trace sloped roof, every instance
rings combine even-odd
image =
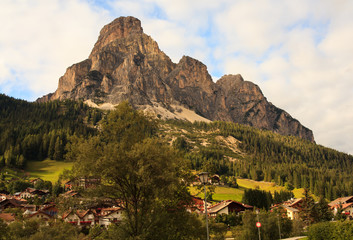
[[[22,202],[19,201],[15,199],[8,199],[10,198],[6,199],[0,202],[0,207],[2,206],[9,205],[13,205],[15,207],[21,207]]]
[[[342,208],[343,211],[345,209],[352,206],[353,204],[353,202],[350,203],[340,204],[333,205],[329,207],[331,207],[331,209],[338,208],[336,209],[341,208]]]
[[[30,218],[36,215],[41,214],[48,216],[50,218],[52,218],[52,216],[40,210],[37,211],[27,217]]]
[[[299,210],[295,208],[288,206],[283,205],[284,208],[290,211],[295,212],[299,212]]]
[[[72,211],[74,210],[69,210],[63,213],[62,218],[63,219],[67,218],[71,213],[76,215],[81,219],[85,217],[88,213],[92,213],[96,216],[97,215],[95,211],[93,210],[87,209],[89,210],[80,210]]]
[[[66,211],[62,214],[62,219],[63,219],[67,218],[70,214],[71,212],[72,214],[72,210],[71,209]]]
[[[102,208],[101,210],[101,214],[99,215],[103,216],[107,216],[116,212],[117,212],[123,208],[119,207],[113,207],[111,208]]]
[[[6,222],[10,222],[15,221],[15,215],[12,213],[0,213],[0,219],[2,219]]]
[[[328,204],[329,206],[334,207],[336,205],[344,204],[353,199],[353,196],[350,196],[346,197],[341,197],[336,199]]]
[[[236,204],[240,206],[245,209],[251,209],[252,207],[252,206],[241,203],[236,201],[230,200],[226,200],[212,206],[208,208],[210,214],[215,213],[216,213],[227,207],[231,204]]]

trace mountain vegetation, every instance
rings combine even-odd
[[[183,158],[187,160],[190,169],[196,171],[208,171],[221,176],[225,182],[234,182],[234,177],[247,178],[259,181],[273,182],[290,190],[294,188],[307,188],[315,195],[324,197],[329,200],[346,195],[353,195],[353,156],[314,143],[294,136],[284,136],[268,131],[228,122],[215,121],[210,123],[200,122],[190,122],[178,120],[155,120],[155,128],[150,128],[142,122],[134,122],[142,128],[146,128],[150,135],[156,134],[177,149]],[[75,138],[91,139],[98,134],[98,125],[105,127],[107,116],[103,111],[89,107],[81,101],[57,101],[42,103],[32,103],[0,95],[0,166],[12,167],[21,169],[32,161],[41,161],[47,158],[61,160],[69,156],[67,152]],[[132,131],[122,139],[114,139],[129,145],[137,139],[143,139],[140,135],[146,132]],[[108,141],[112,134],[108,131],[118,131],[118,129],[106,129],[107,134],[101,140]],[[120,125],[121,129],[127,128]]]
[[[185,160],[168,144],[162,139],[158,138],[156,121],[131,108],[125,101],[117,107],[115,111],[110,112],[102,123],[102,128],[98,135],[87,139],[81,138],[74,144],[68,153],[75,165],[70,173],[71,178],[83,176],[97,177],[101,178],[100,190],[94,192],[103,197],[109,197],[120,200],[119,206],[124,209],[125,219],[119,226],[117,235],[123,239],[154,239],[158,235],[160,239],[201,239],[200,236],[202,224],[194,215],[187,212],[185,207],[189,205],[191,200],[188,190],[190,173],[184,164]],[[190,232],[190,226],[199,230]]]
[[[66,152],[65,147],[68,142],[70,137],[74,135],[86,137],[94,135],[98,131],[93,127],[102,117],[102,112],[97,109],[90,108],[81,101],[55,101],[43,103],[32,103],[25,101],[16,99],[0,94],[0,167],[4,166],[20,168],[24,168],[27,162],[34,160],[40,161],[48,158],[56,160],[63,160]]]
[[[216,121],[211,123],[199,122],[192,123],[183,121],[167,121],[166,126],[170,129],[163,129],[175,138],[175,146],[180,148],[184,153],[185,158],[189,160],[192,168],[196,170],[206,170],[220,175],[235,176],[261,181],[275,182],[279,185],[285,186],[290,190],[297,188],[306,188],[316,195],[325,197],[330,200],[346,195],[353,195],[353,156],[314,143],[294,136],[283,136],[269,131],[256,129],[251,127],[233,123]]]

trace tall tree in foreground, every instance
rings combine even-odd
[[[201,226],[200,221],[186,212],[182,204],[188,196],[187,189],[187,172],[183,168],[183,162],[169,145],[157,139],[154,135],[157,128],[156,123],[139,112],[132,109],[127,103],[123,103],[114,111],[109,114],[102,126],[102,130],[100,134],[87,140],[82,140],[71,146],[70,157],[76,160],[72,172],[73,176],[100,176],[102,180],[102,191],[104,195],[120,200],[125,212],[125,219],[119,228],[119,234],[123,239],[131,238],[154,239],[157,233],[159,237],[164,236],[160,239],[197,239],[202,236],[198,230]],[[193,222],[193,231],[188,231],[191,227],[189,222]]]
[[[313,198],[310,193],[308,189],[305,188],[304,191],[303,196],[303,200],[300,207],[301,208],[299,214],[300,217],[303,221],[306,226],[308,226],[314,222],[315,220],[315,203]]]

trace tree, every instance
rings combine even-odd
[[[187,229],[191,226],[186,224],[193,219],[190,214],[185,211],[183,204],[189,195],[187,191],[188,171],[185,171],[183,161],[171,147],[153,136],[156,128],[155,122],[132,108],[126,103],[122,103],[115,111],[109,113],[102,126],[102,132],[97,136],[86,140],[82,139],[72,146],[68,156],[76,160],[71,175],[79,177],[86,176],[98,176],[102,178],[101,192],[104,196],[108,196],[120,200],[125,216],[124,220],[119,227],[119,233],[122,238],[134,238],[153,239],[157,233],[160,237],[160,229],[167,229],[168,239],[185,239],[194,233],[183,229]]]
[[[313,198],[310,194],[308,189],[304,189],[304,191],[303,195],[304,195],[302,203],[301,203],[299,215],[303,221],[306,226],[310,225],[311,224],[315,221],[315,203]]]
[[[62,188],[61,183],[59,179],[54,185],[52,189],[52,193],[54,196],[58,196],[59,194],[63,192],[63,186]]]
[[[52,182],[50,181],[45,181],[41,179],[38,179],[34,185],[34,188],[42,190],[47,190],[51,191],[52,189]]]
[[[74,226],[70,224],[59,221],[55,222],[57,223],[52,223],[51,222],[49,226],[46,226],[42,225],[35,233],[34,232],[30,238],[30,240],[40,240],[44,239],[63,240],[67,240],[86,239],[83,234],[79,234],[79,229]]]
[[[10,182],[8,186],[8,191],[12,193],[12,194],[18,192],[20,192],[33,185],[29,184],[31,183],[21,180],[17,180]]]
[[[332,211],[330,211],[328,204],[328,203],[322,196],[319,201],[314,207],[314,222],[330,221],[333,217],[333,215]]]
[[[261,240],[268,240],[279,239],[279,233],[278,224],[280,221],[282,231],[281,232],[281,237],[288,237],[292,229],[292,225],[291,221],[287,218],[282,216],[281,214],[279,215],[275,212],[269,212],[261,211],[259,214],[259,220],[261,224]],[[243,216],[243,225],[241,229],[241,235],[240,239],[245,240],[255,240],[259,239],[258,236],[258,230],[256,226],[257,216],[255,212],[251,211],[246,211]]]

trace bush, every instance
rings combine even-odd
[[[314,224],[308,228],[308,238],[311,240],[343,240],[351,240],[353,236],[353,223],[349,221],[345,221],[341,222],[325,222]]]
[[[323,240],[332,239],[332,235],[334,230],[334,224],[329,222],[322,222],[320,223],[311,225],[309,228],[308,232],[308,236],[310,240]]]

